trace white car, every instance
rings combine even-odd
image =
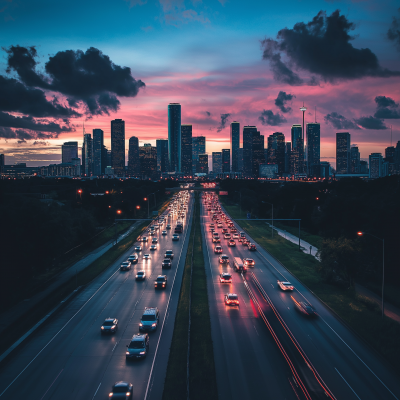
[[[280,281],[278,279],[277,283],[282,290],[285,291],[293,291],[294,287],[293,286],[290,282]]]
[[[150,250],[152,251],[157,250],[157,245],[154,244],[150,246]]]
[[[144,254],[143,257],[144,260],[148,260],[151,259],[151,255],[149,254]]]
[[[138,252],[142,251],[142,247],[139,245],[135,247],[135,251]]]
[[[163,230],[162,233],[162,235],[167,235],[167,231],[165,230]]]

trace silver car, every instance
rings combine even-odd
[[[137,359],[145,358],[147,356],[149,349],[149,338],[148,334],[137,334],[132,337],[131,341],[128,346],[127,344],[126,358],[130,358]]]

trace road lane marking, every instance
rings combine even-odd
[[[177,266],[175,270],[175,273],[167,304],[166,308],[166,312],[164,313],[164,317],[161,328],[154,355],[152,364],[149,376],[149,378],[145,393],[144,400],[146,400],[149,392],[150,385],[152,382],[152,375],[153,371],[158,350],[159,345],[162,335],[163,330],[167,315],[169,312],[169,305],[172,294],[175,281],[180,261],[188,232],[188,226],[189,224],[187,222],[185,232],[185,236],[181,250],[178,260]],[[194,204],[194,200],[192,205],[191,203],[191,209],[192,211]],[[193,213],[192,212],[191,217],[192,218],[193,217]]]
[[[259,337],[259,334],[255,326],[256,325],[253,325],[256,332]]]
[[[112,353],[114,351],[118,343],[119,342],[116,342],[112,350]]]
[[[41,400],[43,400],[43,399],[46,395],[50,389],[53,385],[60,375],[62,373],[63,369],[62,369],[52,383],[46,391],[42,397]]]
[[[356,397],[360,400],[361,400],[360,398],[349,384],[345,379],[336,368],[335,369],[339,375],[348,386],[352,391]]]
[[[92,398],[92,400],[93,400],[97,393],[101,385],[101,381],[97,389]]]

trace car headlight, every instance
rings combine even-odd
[[[143,324],[141,323],[139,323],[139,326],[143,326]]]
[[[112,397],[113,396],[113,392],[111,392],[110,394],[109,392],[109,397]]]
[[[115,329],[116,325],[114,325],[110,328],[112,329]]]
[[[132,393],[128,392],[127,391],[126,396],[130,396],[131,394]]]
[[[143,352],[140,352],[140,355],[144,355],[145,354],[144,350]]]
[[[156,325],[156,323],[154,323],[153,322],[152,327],[155,327]]]
[[[129,355],[130,354],[129,351],[126,351],[126,355]]]
[[[101,326],[101,330],[104,330],[104,328],[105,327]]]

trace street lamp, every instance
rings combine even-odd
[[[78,193],[80,197],[80,201],[81,201],[82,189],[78,189],[77,192]]]
[[[117,243],[117,231],[116,226],[117,222],[117,218],[115,217],[114,225],[115,227],[115,246]],[[120,210],[116,210],[116,214],[119,215],[123,212]]]
[[[359,231],[361,232],[357,232],[358,236],[369,235],[377,239],[382,241],[383,249],[382,247],[383,252],[382,265],[382,320],[384,316],[384,239],[382,238],[380,238],[370,233]]]
[[[149,199],[150,198],[146,197],[145,196],[144,201],[147,201],[148,203],[148,219],[149,217]]]
[[[271,205],[272,207],[272,239],[273,237],[274,228],[273,221],[273,204],[266,201],[262,201],[262,203],[266,203]]]

